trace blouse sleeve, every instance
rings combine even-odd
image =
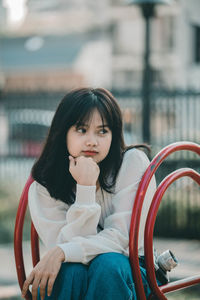
[[[117,179],[115,193],[112,198],[112,212],[104,221],[104,229],[100,232],[98,234],[85,236],[75,236],[67,243],[57,244],[65,252],[65,261],[72,262],[80,262],[86,264],[98,254],[109,252],[117,252],[128,256],[129,236],[129,231],[132,209],[139,182],[146,169],[149,164],[149,161],[145,154],[141,151],[133,148],[126,153]],[[142,211],[139,236],[139,249],[143,249],[143,245],[144,227],[146,218],[151,201],[154,194],[156,185],[154,177],[150,184],[146,194]]]
[[[82,236],[95,235],[97,232],[97,228],[101,212],[101,207],[96,202],[95,196],[96,190],[96,186],[85,186],[77,185],[76,196],[75,203],[69,207],[68,205],[61,201],[52,198],[45,187],[35,181],[30,187],[29,192],[28,200],[31,217],[38,234],[46,247],[50,248],[54,246],[58,243],[68,242],[75,236]]]

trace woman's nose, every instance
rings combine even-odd
[[[88,137],[86,141],[86,145],[89,146],[96,146],[98,143],[96,137],[92,135],[88,136]]]

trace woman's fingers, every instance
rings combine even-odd
[[[38,289],[40,286],[40,294],[41,300],[42,300],[45,298],[46,290],[46,286],[47,288],[47,293],[50,297],[53,287],[57,274],[56,272],[54,273],[52,273],[49,277],[49,279],[47,275],[43,275],[41,280],[40,276],[34,277],[34,275],[32,274],[28,277],[24,284],[22,292],[22,297],[26,297],[25,296],[30,285],[32,284],[32,300],[37,300]],[[48,281],[48,285],[47,286],[47,281]]]
[[[94,161],[92,157],[79,156],[79,157],[74,158],[71,156],[69,156],[69,170],[72,176],[78,184],[83,185],[96,185],[96,183],[98,179],[100,170],[98,164]]]
[[[53,287],[57,274],[57,273],[54,274],[52,273],[48,281],[47,294],[49,297],[51,295]]]
[[[70,154],[69,159],[69,165],[70,167],[74,167],[76,164],[75,158],[73,158]]]
[[[48,278],[47,274],[46,276],[42,277],[41,281],[40,282],[40,294],[41,300],[43,300],[45,298],[46,290],[46,289]]]
[[[37,300],[38,291],[39,285],[40,287],[40,291],[41,299],[43,300],[45,297],[46,287],[48,291],[49,296],[51,294],[54,282],[59,271],[61,266],[62,261],[64,261],[64,253],[60,247],[56,246],[56,247],[50,250],[41,260],[35,267],[31,273],[27,278],[23,286],[22,293],[22,297],[25,297],[26,294],[30,284],[32,284],[32,298],[33,300]]]
[[[25,281],[22,289],[22,297],[26,297],[25,296],[29,288],[30,284],[32,284],[34,278],[34,274],[32,271]]]
[[[32,285],[32,300],[37,300],[38,290],[38,289],[40,282],[41,278],[42,277],[39,276],[35,277]]]

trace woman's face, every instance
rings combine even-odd
[[[66,138],[66,143],[69,154],[74,157],[84,156],[88,157],[92,157],[96,163],[100,162],[106,157],[109,152],[111,144],[112,138],[112,133],[107,124],[103,124],[101,116],[96,108],[92,114],[92,115],[90,120],[84,124],[78,127],[75,125],[71,127],[68,131]]]

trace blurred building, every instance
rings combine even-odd
[[[10,21],[8,5],[4,4],[10,0],[1,0],[0,4],[4,9],[3,13],[5,21],[0,30],[1,34],[0,39],[0,70],[4,77],[4,90],[11,90],[21,89],[30,90],[67,90],[82,85],[97,85],[107,86],[110,82],[111,75],[108,70],[111,59],[111,46],[108,41],[106,27],[107,29],[108,18],[105,7],[109,6],[106,0],[95,3],[92,1],[82,1],[76,0],[72,1],[54,0],[43,1],[33,0],[19,0],[24,2],[25,9],[24,10],[23,23],[15,20]]]
[[[153,71],[153,80],[155,85],[159,87],[182,88],[200,88],[200,20],[199,16],[200,6],[200,0],[174,0],[171,5],[161,5],[156,7],[155,16],[151,22],[151,64]],[[132,88],[130,87],[140,88],[141,84],[143,63],[144,43],[144,21],[141,15],[140,7],[136,6],[124,6],[125,0],[112,1],[113,55],[113,86],[117,88]]]
[[[19,0],[25,5],[23,20],[20,24],[16,22],[11,25],[6,17],[6,2],[13,2],[8,0],[0,0],[1,9],[0,68],[4,75],[6,87],[10,88],[19,87],[21,83],[29,87],[32,81],[31,88],[60,89],[64,86],[68,88],[80,85],[100,85],[110,88],[127,88],[140,89],[142,79],[144,44],[144,21],[141,14],[140,8],[134,5],[127,5],[127,0],[104,0],[100,1],[84,0],[48,0],[44,1],[34,0]],[[167,88],[200,88],[200,20],[199,16],[200,6],[199,0],[172,0],[172,5],[157,6],[151,23],[151,64],[153,71],[153,81],[155,86]]]
[[[199,19],[200,4],[200,0],[173,0],[170,5],[160,5],[155,8],[155,16],[151,20],[151,33],[150,46],[151,50],[150,61],[152,72],[152,77],[151,79],[157,93],[151,97],[150,110],[150,119],[151,143],[157,146],[158,150],[165,145],[178,140],[189,140],[198,142],[200,137],[199,104],[200,74],[200,17]],[[117,90],[132,90],[132,96],[136,90],[141,91],[142,86],[143,68],[144,60],[145,24],[140,7],[133,5],[125,5],[125,0],[113,0],[111,12],[112,63],[112,87]],[[124,117],[127,133],[131,141],[138,140],[139,132],[141,132],[141,125],[136,129],[136,124],[141,123],[141,95],[135,96],[135,104],[132,98],[129,105],[129,114],[128,121],[124,110]],[[137,133],[135,138],[133,134]],[[159,95],[159,90],[162,91]]]

